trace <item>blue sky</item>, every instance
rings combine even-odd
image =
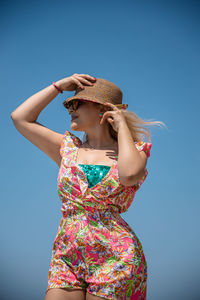
[[[1,287],[2,300],[15,299],[44,300],[52,247],[61,217],[61,204],[57,192],[57,185],[58,166],[45,154],[21,135],[13,125],[10,114],[29,97],[53,82],[76,73],[83,73],[113,81],[123,90],[123,102],[129,104],[129,109],[143,119],[163,121],[168,128],[150,127],[152,147],[147,167],[149,174],[135,198],[128,212],[121,215],[131,226],[141,241],[148,265],[148,281],[147,300],[187,299],[194,300],[199,299],[200,295],[198,282],[200,262],[199,221],[200,198],[198,189],[199,183],[199,119],[200,39],[200,23],[199,18],[200,6],[198,1],[104,1],[7,1],[1,2],[1,46],[0,50],[1,70],[1,154]],[[41,112],[38,121],[47,127],[61,133],[70,130],[70,118],[62,104],[65,99],[72,96],[74,92],[61,93]],[[72,132],[82,138],[82,132]]]

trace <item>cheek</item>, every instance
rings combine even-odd
[[[90,124],[94,124],[93,125],[97,122],[97,116],[96,115],[91,113],[92,112],[88,112],[88,113],[85,117],[86,122]]]
[[[78,112],[80,115],[80,120],[81,120],[88,124],[93,124],[93,126],[96,121],[98,123],[100,121],[99,117],[100,119],[99,112],[95,109],[94,109],[92,105],[82,105],[81,107],[80,105],[80,110]]]
[[[87,106],[83,106],[85,107],[80,107],[82,108],[81,113],[83,113],[84,117],[88,118],[89,119],[97,119],[98,115],[98,112],[95,110],[91,109],[91,107]]]

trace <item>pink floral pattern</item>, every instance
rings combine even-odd
[[[61,210],[63,215],[61,219],[57,234],[53,244],[52,255],[48,277],[48,286],[46,292],[52,288],[75,288],[86,289],[91,294],[108,299],[127,300],[146,299],[147,277],[147,264],[141,243],[133,230],[119,214],[128,210],[133,201],[136,192],[147,177],[148,172],[145,168],[145,175],[138,183],[132,186],[124,186],[120,183],[117,166],[117,157],[114,161],[108,173],[94,186],[89,189],[87,179],[81,167],[76,162],[78,149],[82,142],[79,138],[67,130],[63,136],[60,151],[62,158],[57,180],[57,186],[58,194],[62,204]],[[151,143],[141,141],[134,143],[139,151],[145,151],[148,158],[150,155]]]

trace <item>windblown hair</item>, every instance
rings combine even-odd
[[[132,136],[134,142],[144,141],[144,136],[146,136],[148,142],[151,142],[151,133],[149,129],[144,126],[157,126],[155,125],[162,126],[160,125],[166,126],[163,122],[159,121],[155,121],[145,120],[142,119],[137,115],[134,112],[126,110],[122,110],[122,114],[123,112],[128,127]],[[108,123],[108,129],[111,136],[116,142],[117,140],[117,132],[115,131],[110,123]],[[85,133],[83,137],[83,143],[87,141],[87,134]],[[106,108],[100,104],[96,105],[100,105],[102,109]]]

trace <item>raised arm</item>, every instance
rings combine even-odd
[[[42,110],[57,96],[59,92],[53,85],[50,85],[33,95],[24,102],[19,106],[11,113],[11,117],[14,124],[17,130],[27,139],[33,144],[50,157],[59,167],[61,162],[60,147],[63,135],[52,130],[37,122],[37,119]],[[75,74],[60,80],[55,83],[61,90],[66,91],[71,91],[75,89],[77,85],[82,88],[84,83],[85,84],[91,83],[87,79],[91,80],[92,76],[81,74]]]

